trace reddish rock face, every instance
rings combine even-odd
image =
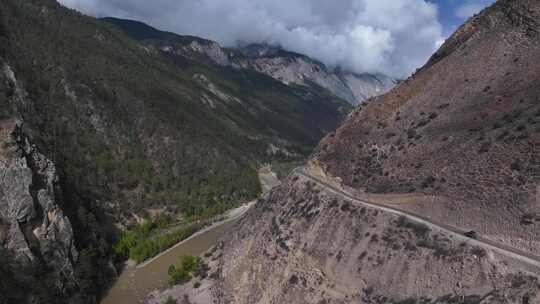
[[[540,2],[527,0],[500,1],[463,25],[433,56],[423,68],[388,94],[372,99],[352,113],[342,127],[321,142],[314,156],[330,174],[339,177],[348,185],[374,193],[426,193],[439,198],[428,202],[416,202],[407,207],[456,225],[476,230],[494,238],[500,238],[529,250],[538,251],[539,233],[539,229],[523,220],[531,217],[535,218],[540,209],[536,201],[536,191],[540,177],[540,60]]]

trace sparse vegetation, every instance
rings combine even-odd
[[[220,273],[217,271],[214,272],[209,275],[209,279],[210,278],[214,280],[218,280],[220,277]]]
[[[177,304],[177,301],[170,296],[162,303],[165,304]]]
[[[397,221],[397,227],[405,228],[411,230],[417,237],[422,239],[426,237],[430,231],[430,230],[426,225],[419,223],[418,223],[411,221],[404,216],[400,216]]]
[[[170,265],[168,271],[170,285],[174,285],[183,284],[189,282],[194,274],[195,276],[202,262],[200,258],[188,255],[180,257],[180,266]]]

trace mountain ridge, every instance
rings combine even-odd
[[[266,74],[286,84],[295,84],[307,86],[314,83],[330,91],[334,94],[346,100],[354,106],[370,98],[384,93],[397,84],[397,80],[382,74],[371,74],[367,73],[359,74],[340,69],[330,69],[320,62],[305,55],[283,49],[282,47],[261,43],[248,44],[234,48],[223,48],[217,42],[192,36],[177,35],[161,31],[143,23],[108,17],[100,20],[114,24],[122,29],[127,33],[133,33],[133,37],[146,42],[163,50],[192,58],[201,59],[201,56],[219,65],[226,66],[231,66],[237,69],[249,69]],[[151,33],[143,37],[138,37],[133,31],[133,27],[144,28],[144,32]]]

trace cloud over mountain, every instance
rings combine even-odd
[[[442,27],[437,18],[437,6],[422,0],[296,0],[286,1],[264,0],[156,0],[152,1],[140,0],[59,0],[65,5],[95,16],[113,16],[141,20],[159,28],[183,34],[188,34],[200,36],[215,40],[226,46],[233,46],[244,43],[264,42],[279,44],[289,50],[306,54],[331,66],[337,66],[357,72],[380,72],[399,77],[407,76],[416,68],[422,65],[442,41]]]

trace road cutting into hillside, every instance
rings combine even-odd
[[[332,182],[323,180],[321,177],[317,177],[308,173],[302,166],[293,170],[292,174],[296,174],[302,176],[324,188],[351,201],[352,203],[379,210],[384,212],[388,212],[399,216],[403,216],[411,220],[425,225],[431,229],[441,230],[463,241],[476,246],[496,252],[504,256],[527,264],[534,267],[526,270],[540,276],[540,257],[516,248],[490,240],[480,235],[476,238],[472,238],[465,236],[467,230],[434,221],[426,217],[399,209],[391,206],[378,203],[369,202],[359,198],[343,189],[339,188]]]

